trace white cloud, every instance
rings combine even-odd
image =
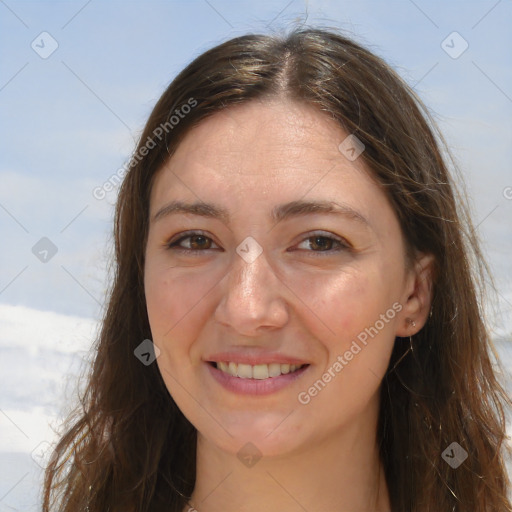
[[[41,352],[50,350],[65,353],[73,353],[87,351],[95,337],[98,326],[98,322],[92,319],[60,314],[50,311],[43,311],[21,306],[16,306],[0,303],[0,323],[2,327],[0,334],[0,348],[16,347],[25,349],[32,355],[36,355]]]
[[[2,413],[0,420],[0,451],[29,451],[43,440],[48,440],[52,435],[48,425],[67,413],[76,399],[76,393],[80,374],[88,368],[87,363],[92,355],[91,348],[98,332],[99,323],[92,319],[64,315],[49,311],[42,311],[20,306],[0,304],[0,371],[4,385],[0,389],[0,406]]]

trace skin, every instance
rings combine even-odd
[[[283,512],[329,510],[357,512],[390,511],[387,487],[378,454],[376,437],[380,387],[396,336],[407,337],[423,328],[430,306],[431,256],[421,254],[407,266],[404,242],[396,214],[360,157],[351,162],[337,148],[348,135],[325,114],[309,106],[282,99],[250,102],[212,115],[189,132],[167,164],[156,175],[150,198],[150,219],[171,200],[213,202],[229,211],[229,222],[191,214],[168,215],[150,223],[145,262],[145,291],[153,341],[160,351],[157,363],[171,396],[198,431],[197,476],[191,505],[200,512],[279,510]],[[304,374],[286,387],[268,396],[241,396],[225,389],[211,377],[205,362],[213,353],[230,350],[251,353],[270,351],[292,355],[311,364]],[[347,217],[314,212],[273,223],[269,214],[276,205],[295,200],[331,200],[345,203],[367,220],[368,224]],[[358,335],[392,309],[394,303],[401,307],[367,343],[307,404],[299,403],[298,394],[306,391],[348,350]],[[250,264],[236,253],[237,246],[250,235],[264,251]],[[236,454],[250,441],[263,456],[252,468],[242,464]],[[172,240],[199,251],[193,255],[167,247]],[[179,239],[186,230],[202,230],[205,238]],[[315,236],[340,237],[348,247]]]

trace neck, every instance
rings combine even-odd
[[[272,457],[263,457],[251,467],[244,466],[234,454],[222,450],[198,433],[196,483],[190,504],[198,512],[259,512],[263,510],[278,510],[282,512],[297,512],[323,510],[342,512],[390,512],[390,507],[387,486],[379,454],[376,436],[376,421],[369,421],[367,417],[323,439],[311,441],[306,448],[300,448],[289,454]]]

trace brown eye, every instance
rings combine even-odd
[[[211,244],[211,239],[202,235],[192,235],[194,236],[190,236],[183,239],[181,240],[190,239],[190,249],[195,250],[207,249],[210,248]]]
[[[307,240],[311,240],[310,245],[311,249],[319,248],[320,251],[328,250],[332,249],[333,243],[336,241],[331,238],[326,237],[322,236],[313,236],[315,237],[311,237]]]
[[[213,248],[212,244],[216,245],[211,238],[201,233],[197,233],[193,232],[184,235],[179,238],[168,243],[167,246],[168,249],[176,250],[186,252],[200,252],[208,250]]]
[[[300,249],[304,249],[308,252],[317,253],[331,253],[350,249],[350,245],[342,239],[336,238],[338,237],[315,234],[304,239],[298,246]],[[299,247],[304,244],[306,247]]]

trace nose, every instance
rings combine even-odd
[[[238,254],[234,255],[234,260],[227,274],[222,281],[222,297],[215,311],[215,317],[216,321],[233,329],[238,334],[251,337],[257,336],[267,331],[282,328],[288,321],[289,315],[285,297],[287,288],[274,272],[263,252],[251,263],[246,262]]]

